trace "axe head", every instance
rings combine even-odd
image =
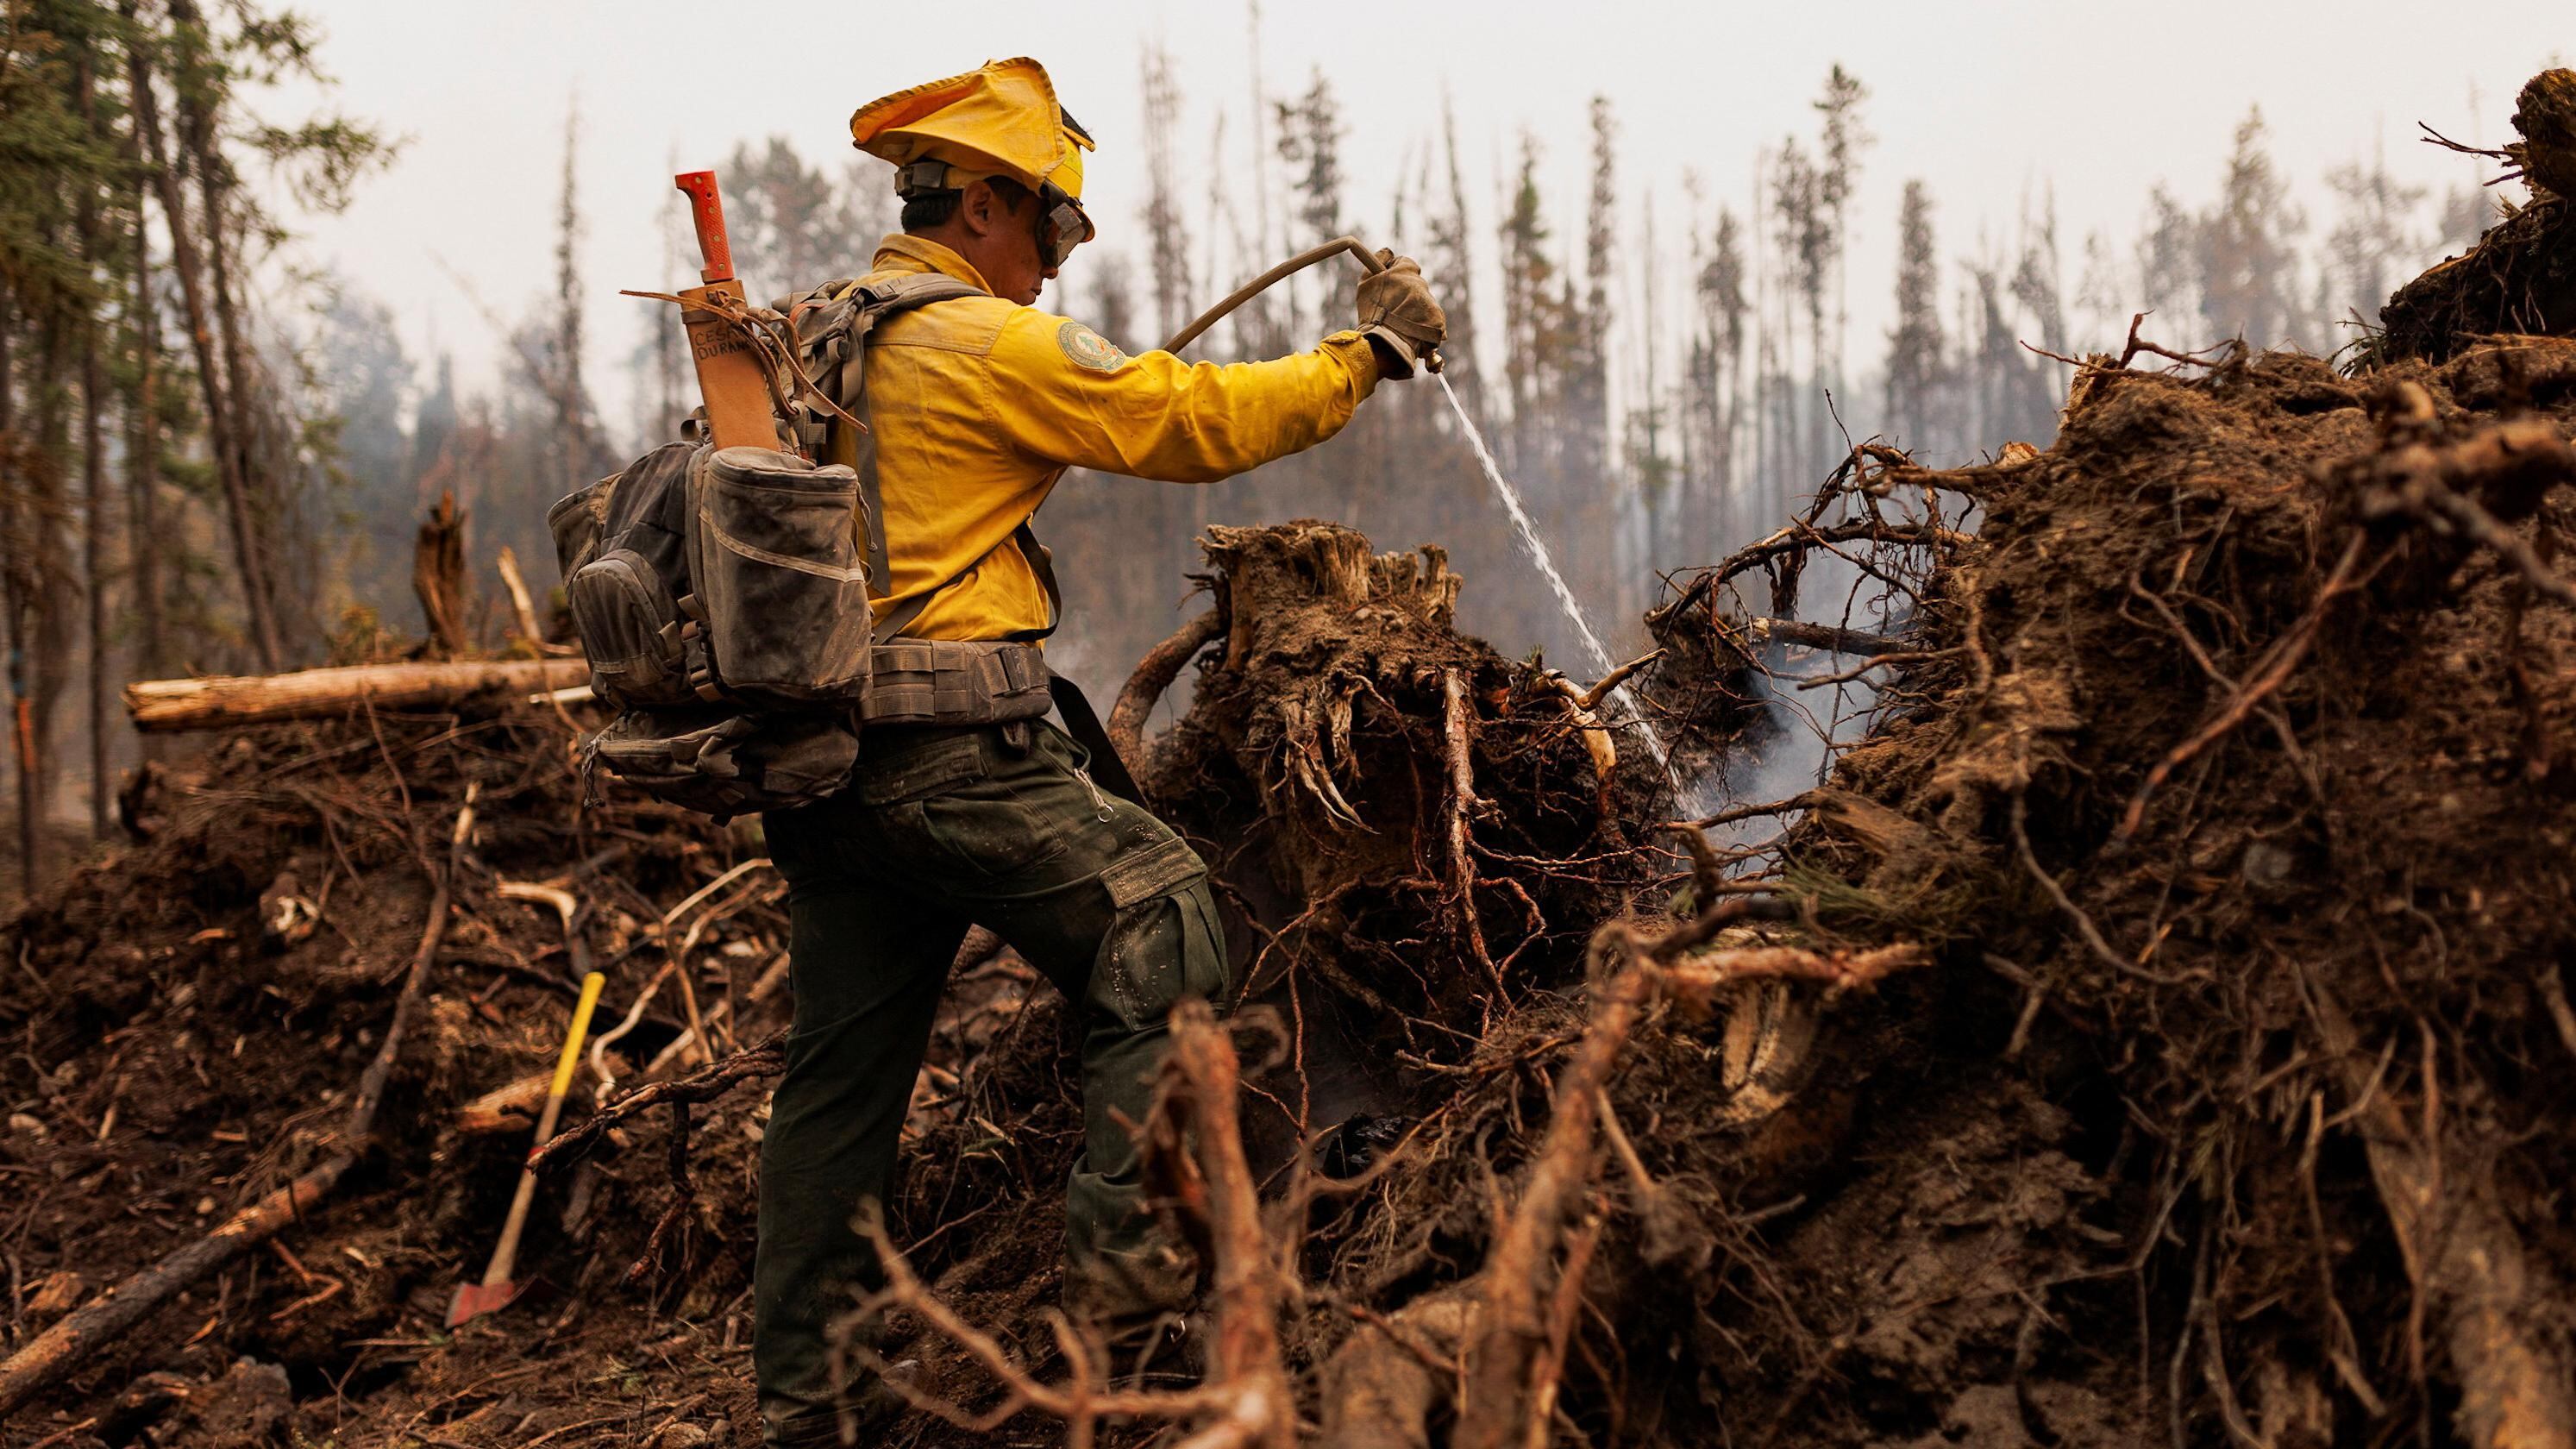
[[[506,1280],[496,1283],[459,1285],[445,1321],[448,1328],[456,1328],[482,1314],[499,1310],[514,1301],[524,1290],[524,1284]]]

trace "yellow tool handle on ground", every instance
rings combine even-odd
[[[543,1110],[530,1155],[552,1138],[578,1063],[579,1053],[605,982],[603,973],[587,972]],[[488,1288],[508,1283],[515,1265],[515,1254],[532,1202],[537,1179],[534,1169],[524,1166],[500,1239],[482,1282]]]
[[[594,971],[585,974],[580,995],[549,1091],[548,1099],[538,1133],[538,1147],[551,1138],[561,1103],[568,1093],[578,1063],[579,1053],[604,985],[604,974]]]

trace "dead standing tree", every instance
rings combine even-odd
[[[453,491],[441,491],[436,507],[424,518],[418,530],[411,579],[435,651],[451,658],[464,658],[474,647],[466,615],[469,604],[465,559],[466,512],[457,507]]]

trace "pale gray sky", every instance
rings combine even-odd
[[[2386,0],[2191,0],[2106,4],[1813,0],[1809,4],[1267,3],[1259,11],[1260,60],[1272,94],[1300,89],[1319,65],[1342,97],[1353,213],[1363,232],[1383,226],[1398,167],[1436,134],[1443,95],[1454,103],[1471,200],[1489,214],[1521,128],[1546,141],[1550,198],[1560,235],[1579,235],[1588,98],[1609,94],[1622,125],[1622,200],[1632,222],[1650,185],[1669,267],[1680,254],[1687,170],[1709,199],[1743,210],[1756,149],[1814,125],[1810,102],[1837,60],[1871,87],[1850,277],[1855,362],[1877,355],[1886,318],[1896,198],[1906,177],[1931,182],[1947,254],[1973,249],[1979,229],[2005,243],[2027,201],[2053,187],[2070,294],[2086,232],[2101,227],[2126,246],[2150,186],[2162,179],[2195,206],[2211,196],[2236,123],[2258,101],[2315,227],[2331,215],[2324,172],[2384,144],[2392,171],[2438,189],[2478,173],[2412,140],[2416,120],[2493,145],[2521,82],[2569,44],[2565,0],[2457,0],[2434,11]],[[394,307],[414,355],[450,348],[469,387],[497,377],[498,341],[447,269],[513,316],[550,288],[565,108],[579,97],[593,375],[612,428],[629,418],[624,359],[657,311],[614,293],[693,280],[666,274],[660,227],[672,166],[711,166],[739,141],[786,133],[810,159],[838,164],[854,107],[884,92],[1022,52],[1044,61],[1069,109],[1098,134],[1088,196],[1108,244],[1140,255],[1139,45],[1158,37],[1175,57],[1186,102],[1180,156],[1202,186],[1220,108],[1230,164],[1247,168],[1251,9],[1239,0],[884,5],[812,0],[447,0],[425,7],[366,0],[307,0],[343,109],[405,139],[399,163],[365,182],[345,216],[306,221],[297,259],[342,268]],[[1088,293],[1079,252],[1066,277],[1077,306]],[[755,290],[784,285],[739,259]],[[293,114],[302,93],[275,98],[273,114]]]

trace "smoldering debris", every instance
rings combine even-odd
[[[1242,996],[1227,1019],[1187,1009],[1143,1135],[1158,1194],[1208,1275],[1208,1377],[1195,1389],[1136,1384],[1053,1308],[1064,1174],[1081,1128],[1064,1012],[1000,941],[969,941],[906,1127],[906,1176],[882,1223],[897,1265],[849,1356],[893,1366],[919,1406],[894,1443],[1143,1443],[1182,1425],[1204,1443],[1361,1445],[2570,1442],[2576,1244],[2557,1196],[2576,1159],[2563,1078],[2576,1045],[2563,968],[2576,954],[2576,343],[2476,314],[2340,370],[2307,356],[2133,345],[2081,366],[2055,443],[1946,471],[1863,445],[1778,534],[1671,582],[1631,691],[1685,770],[1727,780],[1735,798],[1690,820],[1602,690],[1456,634],[1457,579],[1436,549],[1386,555],[1338,524],[1210,530],[1207,613],[1147,660],[1114,716],[1144,787],[1222,882]],[[619,797],[585,806],[570,757],[581,707],[485,701],[241,731],[137,796],[151,838],[69,882],[7,928],[8,986],[13,1349],[338,1152],[360,1152],[335,1189],[114,1341],[89,1345],[8,1421],[16,1437],[63,1443],[331,1441],[355,1446],[756,1442],[744,1358],[761,1092],[786,1015],[785,918],[757,836]],[[521,1259],[536,1291],[450,1337],[444,1292],[487,1250],[525,1141],[512,1089],[547,1063],[573,990],[564,920],[503,883],[570,892],[573,938],[611,978],[602,1035]],[[429,923],[442,927],[368,1141],[346,1141],[348,1112]],[[1191,709],[1159,739],[1140,734],[1155,698],[1194,669]],[[2486,245],[2565,225],[2536,204]]]

